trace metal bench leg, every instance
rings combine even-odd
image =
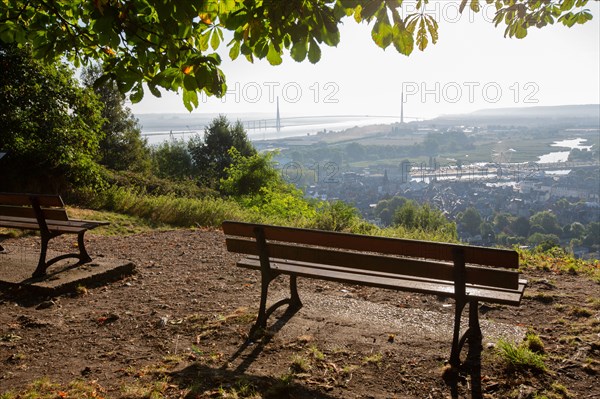
[[[297,289],[297,277],[294,275],[290,275],[290,298],[283,299],[272,305],[267,309],[268,286],[273,279],[277,277],[280,273],[271,269],[269,253],[263,228],[255,227],[254,231],[258,248],[261,268],[261,299],[259,307],[259,311],[256,322],[252,329],[254,331],[260,328],[266,328],[267,320],[276,309],[285,304],[289,304],[289,309],[294,311],[298,309],[302,306]]]
[[[255,325],[253,326],[253,330],[257,330],[259,328],[266,328],[267,321],[269,317],[275,310],[283,305],[287,304],[290,311],[295,311],[301,308],[302,306],[297,290],[297,277],[294,275],[290,275],[290,298],[286,298],[281,300],[267,308],[268,287],[271,281],[279,275],[278,273],[269,273],[261,272],[261,298],[259,307],[259,311]]]
[[[451,368],[445,372],[444,378],[451,388],[451,394],[452,398],[458,398],[458,382],[465,379],[463,373],[467,372],[471,378],[471,398],[478,399],[482,398],[481,385],[481,364],[482,336],[479,322],[478,309],[478,301],[469,301],[469,326],[466,332],[461,336],[460,333],[460,319],[467,302],[457,301],[456,305],[454,331],[450,363]],[[467,341],[469,346],[466,359],[464,363],[460,361],[460,354]]]
[[[41,240],[41,248],[40,255],[37,267],[32,276],[33,277],[41,277],[46,275],[46,271],[47,267],[46,258],[48,246],[48,243],[51,237],[49,237],[42,233]]]
[[[289,307],[294,310],[298,310],[299,309],[303,306],[298,294],[297,285],[297,276],[295,275],[290,275],[290,302]]]
[[[85,247],[84,238],[85,231],[83,231],[78,234],[78,246],[80,253],[80,263],[85,263],[90,262],[93,260],[92,259],[89,255]]]
[[[261,298],[259,307],[259,311],[255,325],[255,327],[262,328],[266,328],[267,316],[267,312],[266,307],[268,292],[268,287],[272,279],[270,276],[267,276],[263,273],[261,273]]]
[[[460,342],[461,340],[460,331],[461,317],[466,303],[461,301],[456,301],[455,307],[455,311],[454,328],[452,346],[450,358],[450,365],[457,370],[460,366],[460,354],[462,346]]]

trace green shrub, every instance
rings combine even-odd
[[[302,192],[290,186],[282,190],[281,187],[273,188],[265,187],[261,188],[260,193],[255,195],[242,197],[238,200],[241,206],[257,216],[257,219],[269,223],[300,227],[308,226],[316,217],[317,212],[316,205],[303,198]]]
[[[360,221],[360,216],[356,208],[339,200],[329,202],[325,202],[321,204],[314,220],[314,223],[311,227],[323,230],[336,231],[348,231]]]
[[[447,225],[435,231],[429,231],[421,229],[410,229],[400,226],[390,227],[378,230],[374,235],[379,235],[389,237],[419,240],[443,242],[458,242],[457,234],[455,224],[452,223],[451,225]]]
[[[125,171],[118,172],[110,171],[106,179],[110,183],[119,187],[134,188],[150,195],[169,195],[171,194],[182,197],[193,198],[208,196],[215,196],[219,194],[215,191],[205,187],[200,187],[194,180],[188,179],[181,179],[177,180],[161,178],[153,175],[142,174],[133,172]]]
[[[275,187],[287,184],[281,178],[278,172],[272,165],[273,153],[261,154],[256,153],[248,156],[242,156],[239,151],[232,147],[229,151],[229,154],[232,159],[232,164],[225,169],[225,178],[220,178],[220,191],[224,194],[232,196],[252,195],[260,192],[261,188],[266,187]]]

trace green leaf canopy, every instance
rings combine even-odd
[[[384,49],[391,45],[402,54],[410,55],[416,45],[421,50],[438,41],[438,22],[427,11],[428,0],[257,0],[197,0],[193,1],[145,0],[0,0],[0,42],[31,46],[34,58],[49,60],[65,57],[76,66],[95,60],[102,62],[105,75],[117,81],[119,90],[129,95],[132,102],[142,101],[146,85],[154,96],[160,96],[160,89],[183,92],[183,103],[190,110],[198,106],[198,92],[219,96],[226,94],[225,76],[219,67],[222,60],[216,53],[223,46],[229,46],[229,56],[234,60],[241,54],[249,61],[266,58],[272,65],[280,65],[287,51],[295,61],[319,62],[322,54],[321,45],[336,46],[340,40],[339,25],[351,17],[357,22],[373,23],[371,35],[375,44]],[[590,0],[461,0],[460,11],[480,12],[482,5],[496,8],[495,24],[506,24],[505,36],[524,38],[531,27],[541,27],[558,22],[568,27],[589,21],[593,16],[585,7]]]

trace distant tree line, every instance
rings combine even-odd
[[[491,219],[485,220],[476,208],[470,207],[454,216],[455,221],[451,221],[439,210],[428,204],[419,205],[414,201],[401,196],[395,196],[378,202],[374,210],[375,217],[379,219],[384,226],[402,226],[432,231],[439,229],[453,229],[460,239],[471,241],[476,238],[478,242],[488,245],[512,246],[517,245],[536,247],[546,250],[553,247],[561,246],[572,251],[582,246],[594,251],[600,251],[600,222],[596,220],[585,224],[577,221],[573,221],[573,215],[578,207],[587,207],[582,203],[570,203],[565,199],[558,200],[554,205],[554,211],[543,211],[537,212],[528,217],[522,216],[516,216],[502,212],[496,212]],[[599,209],[587,211],[599,213]]]
[[[578,221],[572,221],[578,207],[588,207],[584,204],[571,204],[565,199],[560,199],[555,204],[553,211],[543,211],[537,212],[528,217],[511,215],[507,213],[496,212],[490,221],[483,220],[476,208],[470,207],[456,216],[459,234],[462,239],[471,239],[478,236],[480,241],[488,245],[499,245],[506,246],[521,245],[545,249],[560,246],[573,251],[583,246],[592,251],[600,251],[600,222],[594,221],[584,224]],[[598,212],[598,210],[588,209],[588,212]]]

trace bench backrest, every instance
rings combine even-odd
[[[380,273],[400,274],[421,279],[456,281],[455,264],[460,263],[466,265],[464,278],[466,283],[506,289],[518,289],[518,272],[509,269],[518,268],[518,255],[515,251],[453,244],[361,235],[237,222],[225,221],[223,225],[223,232],[227,235],[226,244],[229,251],[244,254],[261,256],[261,249],[257,242],[257,237],[263,236],[268,246],[268,254],[269,258],[286,259],[299,262],[315,263]]]
[[[0,216],[37,219],[36,207],[38,206],[46,220],[69,221],[68,216],[61,197],[59,195],[43,194],[29,194],[7,193],[0,193]]]

